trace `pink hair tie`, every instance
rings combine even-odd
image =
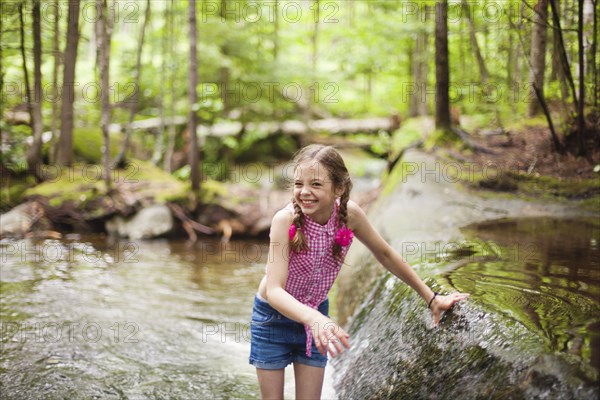
[[[289,238],[290,242],[292,241],[296,234],[297,229],[295,224],[292,224],[289,229]]]
[[[344,227],[341,227],[337,232],[335,238],[336,243],[341,246],[344,247],[350,245],[354,236],[354,234],[352,230],[348,228]]]

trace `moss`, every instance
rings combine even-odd
[[[69,168],[56,169],[57,173],[49,180],[26,190],[24,196],[42,196],[49,199],[49,205],[56,207],[61,205],[66,202],[71,201],[77,205],[81,205],[95,199],[100,195],[106,193],[105,183],[101,181],[101,169],[95,165],[87,165],[79,164]]]
[[[409,164],[403,161],[395,166],[385,179],[385,181],[382,193],[385,196],[391,194],[401,183],[406,182],[408,175],[415,172],[413,163]]]
[[[74,202],[76,206],[81,206],[106,194],[106,188],[102,178],[102,169],[99,165],[91,164],[78,164],[69,168],[57,169],[52,178],[45,182],[27,190],[24,195],[29,196],[37,195],[49,198],[49,205],[54,206],[59,206],[68,201]],[[137,198],[151,198],[160,203],[163,202],[187,199],[189,192],[189,185],[180,181],[149,162],[138,160],[132,160],[125,169],[111,170],[111,182],[113,186],[125,186],[135,194]]]
[[[548,124],[546,119],[544,115],[541,114],[534,117],[515,118],[510,121],[506,126],[506,130],[511,131],[520,131],[525,130],[529,128],[547,128]],[[557,122],[556,120],[552,121],[556,124]]]
[[[102,155],[103,138],[100,128],[92,127],[85,128],[78,128],[73,131],[73,149],[75,160],[88,163],[95,164],[101,163]],[[118,153],[119,149],[119,143],[115,140],[111,140],[111,157],[115,157]]]
[[[466,186],[477,189],[489,189],[480,194],[485,195],[505,195],[512,198],[515,194],[533,200],[544,199],[554,201],[579,201],[579,207],[585,210],[597,212],[600,207],[600,181],[596,179],[575,179],[559,178],[511,171],[503,173],[495,169],[475,170],[467,179],[461,179]]]
[[[392,137],[391,150],[392,154],[398,154],[409,146],[425,138],[429,132],[427,126],[428,122],[428,118],[419,117],[417,118],[411,118],[403,121],[401,127],[394,132]]]
[[[448,147],[452,148],[463,143],[455,133],[450,130],[445,130],[437,129],[430,135],[429,135],[425,141],[424,146],[425,150],[430,151],[435,147]]]
[[[26,190],[35,185],[35,180],[32,176],[14,177],[8,175],[2,179],[0,194],[0,210],[8,209],[20,204]]]
[[[215,204],[219,198],[223,198],[228,196],[229,192],[225,184],[211,179],[202,182],[200,190],[200,201],[204,204]]]
[[[481,129],[488,128],[495,125],[494,124],[495,115],[492,113],[480,114],[463,115],[461,118],[461,127],[468,132],[474,132]]]

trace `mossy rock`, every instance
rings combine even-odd
[[[102,148],[104,143],[103,140],[102,133],[99,127],[88,127],[84,128],[78,128],[73,131],[73,150],[75,160],[92,164],[100,164],[102,160]],[[112,158],[116,157],[119,151],[119,143],[111,137],[110,153]]]
[[[2,178],[0,194],[0,209],[5,210],[13,207],[21,203],[27,189],[34,186],[36,182],[34,177],[29,175],[20,177],[15,177],[8,175]]]
[[[76,164],[69,168],[55,168],[55,173],[47,181],[27,190],[24,196],[40,196],[48,198],[50,206],[57,207],[69,201],[74,202],[77,207],[84,207],[89,203],[107,194],[107,190],[102,177],[102,167],[95,164]],[[187,199],[189,194],[189,184],[180,181],[149,162],[138,160],[131,160],[124,169],[112,170],[110,176],[111,186],[131,192],[137,199],[151,199],[155,202],[162,203]]]

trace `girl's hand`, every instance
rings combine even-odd
[[[344,331],[339,325],[327,317],[319,313],[310,325],[314,341],[320,354],[325,355],[328,351],[332,357],[334,357],[342,353],[345,348],[350,348],[349,339],[349,334]]]
[[[434,326],[437,327],[444,312],[448,310],[453,307],[455,303],[469,297],[469,293],[453,293],[445,296],[439,295],[436,296],[431,304],[431,310],[434,322]]]

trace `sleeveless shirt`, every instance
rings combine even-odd
[[[342,246],[341,256],[336,258],[333,254],[333,248],[338,227],[337,223],[339,208],[339,199],[334,204],[333,212],[326,224],[322,225],[311,219],[308,215],[304,215],[304,222],[302,230],[307,240],[308,250],[296,252],[290,250],[289,255],[288,272],[285,290],[302,303],[316,310],[322,302],[326,300],[328,294],[340,270],[350,246]],[[312,332],[310,326],[304,325],[307,338],[306,343],[306,354],[309,358],[312,353]],[[293,204],[289,203],[285,208],[295,214]]]

